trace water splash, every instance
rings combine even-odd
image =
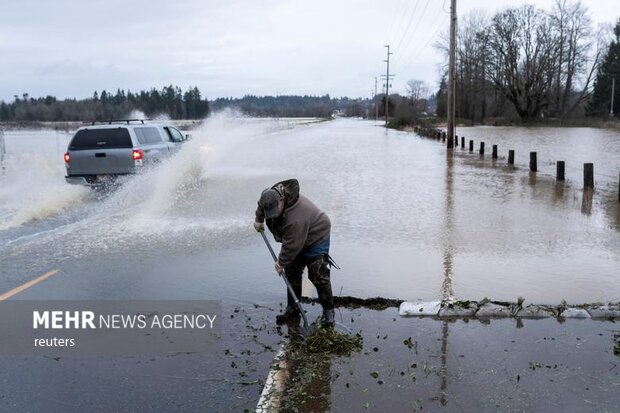
[[[17,227],[30,222],[55,216],[62,213],[72,206],[83,202],[88,196],[88,189],[67,185],[64,179],[64,167],[61,160],[49,153],[30,153],[14,153],[7,157],[5,174],[0,179],[0,230],[4,230]]]
[[[290,128],[290,122],[241,117],[237,112],[227,110],[212,116],[191,132],[192,139],[184,144],[176,155],[138,175],[129,177],[115,190],[98,197],[89,194],[89,189],[64,184],[62,165],[56,165],[46,173],[58,181],[58,185],[42,198],[47,209],[39,215],[61,213],[82,204],[84,213],[74,222],[43,233],[36,237],[27,237],[11,244],[13,248],[30,248],[54,242],[58,238],[74,240],[62,243],[63,254],[74,257],[82,256],[90,251],[111,249],[127,243],[146,245],[171,242],[201,244],[217,238],[239,236],[248,228],[249,216],[255,206],[256,179],[264,179],[265,172],[256,169],[255,155],[264,151],[264,137]],[[14,226],[25,223],[36,213],[25,213],[12,221]],[[29,179],[25,179],[17,186],[22,188],[28,185]]]

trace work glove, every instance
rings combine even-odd
[[[264,223],[255,221],[254,222],[253,224],[256,231],[259,232],[263,230],[264,230]]]
[[[275,264],[275,269],[277,273],[281,275],[283,273],[284,269],[285,268],[280,265],[279,261],[276,261]]]

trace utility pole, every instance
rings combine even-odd
[[[615,78],[613,78],[612,81],[611,103],[610,108],[610,117],[613,117],[614,115],[614,111],[615,85]]]
[[[374,105],[375,113],[375,121],[379,120],[378,119],[378,106],[376,101],[377,93],[377,77],[375,77],[374,80],[375,80],[374,97],[373,101]]]
[[[387,49],[387,59],[383,62],[387,62],[387,66],[386,75],[382,75],[385,79],[386,83],[385,84],[386,88],[385,99],[385,127],[388,128],[388,120],[389,116],[388,112],[388,108],[389,90],[391,77],[395,76],[390,74],[389,70],[390,56],[394,53],[390,53],[390,45],[384,45]]]
[[[456,52],[456,25],[457,21],[456,6],[456,0],[451,0],[450,36],[449,64],[448,83],[448,104],[447,113],[448,117],[447,134],[448,139],[447,146],[448,149],[452,149],[454,146],[455,118],[455,98]]]

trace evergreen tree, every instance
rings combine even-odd
[[[588,115],[595,116],[607,116],[610,112],[612,85],[613,78],[615,82],[614,114],[620,113],[620,18],[616,24],[614,31],[615,39],[610,43],[608,51],[603,61],[598,70],[593,92],[592,97],[587,107]]]
[[[447,84],[445,76],[443,76],[440,83],[439,90],[437,91],[436,100],[437,103],[436,114],[439,117],[447,117]]]

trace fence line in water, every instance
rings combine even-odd
[[[439,141],[446,142],[446,132],[436,128],[431,128],[415,127],[414,132],[421,136]],[[584,163],[583,170],[583,190],[591,193],[594,188],[594,167],[593,163]],[[565,182],[565,161],[556,161],[556,182]],[[530,153],[529,172],[538,172],[537,152],[533,151]],[[514,165],[515,153],[514,149],[509,149],[508,156],[508,165]],[[498,159],[498,146],[494,144],[493,147],[492,157],[494,160]],[[479,155],[484,157],[485,147],[485,143],[480,141]],[[469,140],[469,152],[473,154],[474,148],[474,140]],[[465,137],[461,136],[461,149],[465,149]],[[618,196],[617,202],[620,202],[620,175],[619,173]],[[455,135],[454,145],[456,149],[458,147],[459,137]]]

